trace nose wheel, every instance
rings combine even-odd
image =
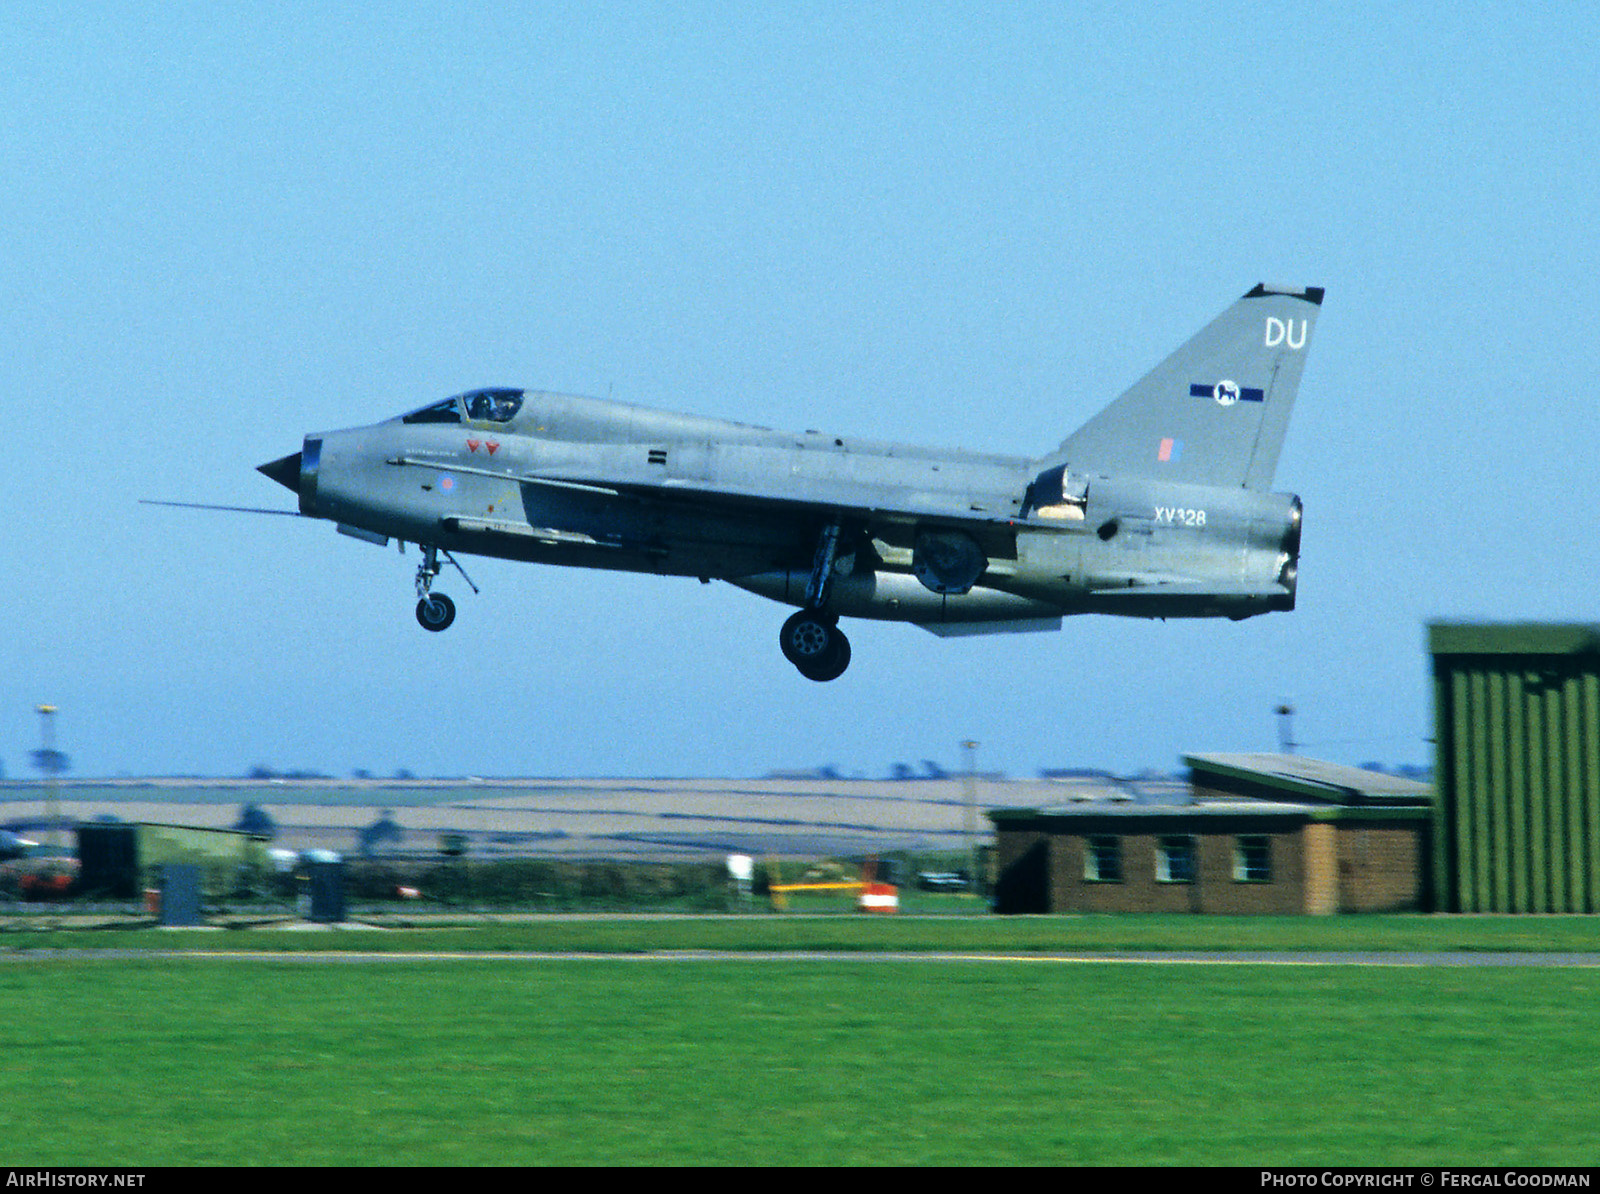
[[[441,568],[438,558],[442,551],[433,545],[422,545],[423,557],[416,574],[416,589],[418,596],[416,615],[419,625],[430,632],[441,632],[452,624],[456,615],[456,605],[446,594],[432,594],[431,587]],[[443,555],[461,574],[475,593],[479,591],[451,554],[445,550]]]
[[[803,609],[790,616],[780,631],[780,647],[787,659],[808,679],[824,683],[837,678],[847,669],[851,656],[851,648],[848,640],[833,618],[815,611]]]
[[[456,606],[452,599],[444,594],[430,594],[419,598],[416,608],[416,620],[424,629],[434,632],[439,632],[448,628],[456,617]]]

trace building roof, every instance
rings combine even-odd
[[[1271,800],[1307,800],[1344,806],[1367,805],[1430,806],[1434,789],[1428,784],[1379,772],[1287,754],[1261,753],[1209,753],[1184,756],[1194,787],[1219,788],[1230,793]]]
[[[1095,803],[1037,808],[992,809],[985,814],[997,829],[1050,827],[1077,832],[1229,832],[1227,825],[1318,822],[1347,824],[1408,823],[1431,817],[1431,809],[1425,806],[1349,806],[1242,799],[1162,806]]]
[[[1600,653],[1600,625],[1569,623],[1465,623],[1435,622],[1429,624],[1429,650],[1431,655],[1563,655]]]
[[[1321,806],[1242,799],[1166,805],[1144,805],[1104,802],[1046,806],[1038,808],[994,809],[987,813],[992,821],[1056,818],[1181,819],[1256,816],[1308,819],[1322,811]]]

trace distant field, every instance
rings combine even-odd
[[[388,809],[408,851],[436,852],[441,834],[462,834],[477,855],[625,858],[719,858],[727,852],[818,858],[889,851],[963,849],[967,842],[967,785],[959,778],[883,781],[802,779],[647,779],[399,781],[280,780],[275,782],[171,779],[67,782],[60,789],[60,808],[66,817],[85,821],[107,815],[127,820],[217,828],[232,827],[247,804],[263,810],[277,827],[279,846],[356,851],[360,832]],[[1031,805],[1069,798],[1073,788],[1053,781],[976,779],[971,793],[977,809]],[[0,781],[0,821],[42,817],[45,791],[37,784]],[[1175,781],[1148,781],[1143,788],[1171,793]],[[988,838],[989,822],[979,813],[976,826]]]
[[[185,958],[0,964],[0,1015],[9,1044],[0,1068],[7,1165],[372,1164],[893,1164],[1574,1165],[1594,1162],[1593,1059],[1600,1044],[1600,971],[1073,965],[1018,962],[465,961],[259,962]]]

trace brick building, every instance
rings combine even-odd
[[[1427,906],[1431,791],[1427,785],[1378,773],[1284,755],[1189,755],[1190,785],[1187,803],[1147,804],[1091,801],[1033,809],[996,810],[988,814],[996,829],[997,912],[1202,912],[1236,914],[1330,914],[1336,912],[1417,910]]]

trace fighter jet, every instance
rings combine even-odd
[[[905,621],[942,636],[1059,629],[1065,615],[1096,613],[1141,617],[1244,617],[1294,608],[1302,513],[1299,497],[1269,492],[1324,290],[1256,287],[1054,449],[1039,456],[1001,456],[870,441],[815,431],[795,433],[605,400],[512,388],[479,388],[370,425],[306,435],[300,450],[259,468],[297,495],[300,515],[333,521],[341,532],[379,544],[418,544],[416,618],[426,631],[444,631],[456,617],[455,603],[433,587],[444,560],[468,578],[453,553],[719,580],[796,608],[778,634],[781,651],[806,679],[829,682],[844,673],[852,655],[841,617]]]

